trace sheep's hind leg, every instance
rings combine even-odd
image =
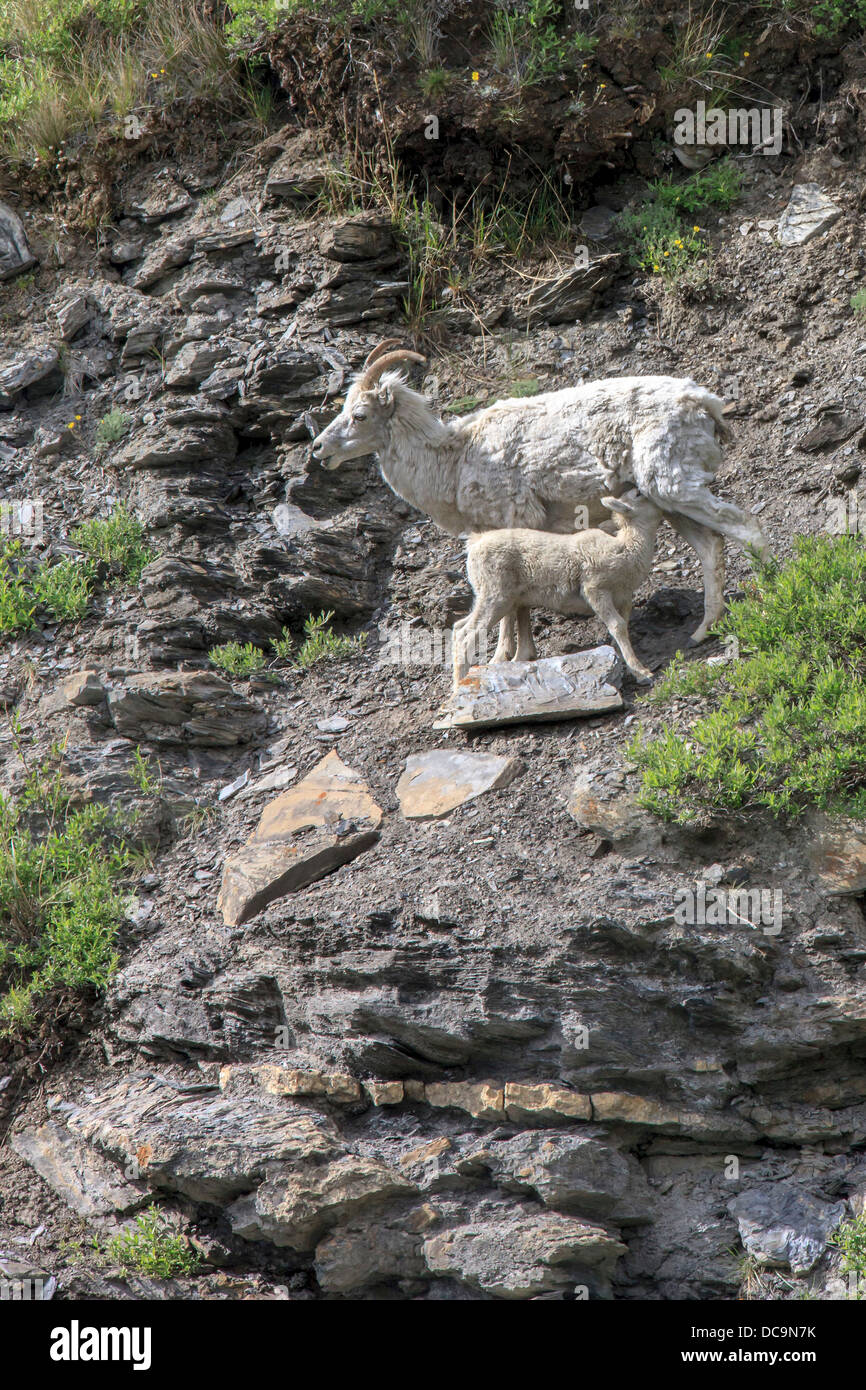
[[[724,538],[701,524],[679,514],[667,513],[667,520],[689,546],[693,548],[701,561],[704,591],[704,615],[701,623],[689,640],[696,645],[706,640],[710,628],[721,616],[724,610],[724,583],[725,579]]]
[[[498,664],[513,660],[515,651],[514,636],[514,616],[512,612],[501,619],[497,645],[490,664]]]
[[[531,610],[525,607],[517,608],[517,648],[515,660],[520,661],[531,661],[536,659],[538,655],[537,649],[532,636],[531,619]]]
[[[617,609],[609,592],[605,590],[586,586],[583,591],[587,601],[595,615],[604,622],[617,645],[628,669],[639,683],[644,684],[651,682],[653,678],[653,672],[640,662],[631,644],[627,624],[621,613]]]

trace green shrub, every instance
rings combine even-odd
[[[22,545],[19,540],[4,544],[0,543],[0,633],[10,633],[31,629],[34,625],[35,602],[22,565]]]
[[[82,560],[67,558],[54,565],[41,564],[33,578],[33,594],[38,604],[42,606],[58,621],[79,621],[85,616],[92,590],[95,576],[95,565],[92,560]]]
[[[661,703],[674,696],[699,696],[710,708],[685,734],[670,725],[649,742],[638,735],[629,749],[642,773],[641,803],[667,819],[685,822],[709,810],[766,807],[775,815],[796,816],[811,806],[862,816],[866,811],[866,551],[859,535],[797,537],[793,556],[786,564],[758,564],[745,598],[733,604],[717,630],[736,637],[740,658],[713,666],[675,664],[650,698]]]
[[[126,413],[116,407],[102,417],[98,423],[96,431],[96,444],[103,447],[117,442],[124,437],[130,427],[131,419]]]
[[[106,519],[97,519],[81,524],[72,532],[71,539],[76,546],[90,556],[118,569],[124,581],[133,584],[139,582],[143,568],[155,558],[157,553],[146,545],[144,527],[140,520],[123,507],[117,507]]]
[[[217,668],[235,677],[247,677],[262,669],[265,663],[265,653],[252,643],[241,644],[237,642],[229,642],[212,648],[209,653],[209,659]]]
[[[200,1262],[199,1254],[192,1248],[184,1235],[177,1231],[156,1204],[152,1204],[135,1218],[135,1226],[120,1233],[109,1242],[105,1253],[118,1264],[141,1274],[161,1279],[194,1273]]]
[[[859,1281],[866,1280],[866,1215],[862,1214],[842,1223],[829,1238],[828,1244],[838,1249],[842,1257],[842,1273],[854,1273]]]
[[[649,184],[648,196],[637,210],[623,212],[618,219],[618,227],[631,244],[632,264],[648,273],[660,274],[674,283],[682,279],[709,250],[698,225],[689,225],[689,220],[712,207],[728,209],[739,195],[743,177],[729,160],[722,160],[707,170],[698,172],[678,183],[668,177]]]
[[[94,804],[72,811],[61,773],[44,768],[31,772],[18,803],[0,795],[0,1038],[33,1028],[39,1010],[53,994],[105,988],[117,964],[116,937],[125,915],[119,883],[129,873],[131,861],[108,808]],[[41,831],[31,827],[27,819],[36,812]]]
[[[318,617],[310,615],[304,625],[305,639],[298,652],[296,660],[299,667],[306,669],[318,662],[342,659],[360,652],[366,644],[366,633],[355,637],[334,634],[329,625],[334,615],[333,611],[319,613]]]
[[[851,307],[858,313],[866,312],[866,288],[861,288],[852,295],[850,301]]]

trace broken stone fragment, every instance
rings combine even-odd
[[[509,1120],[519,1123],[548,1123],[575,1120],[588,1120],[593,1116],[589,1097],[550,1083],[523,1084],[519,1083],[506,1083],[504,1101]]]
[[[472,754],[442,749],[409,757],[396,789],[403,816],[413,819],[429,819],[443,816],[465,802],[482,794],[508,785],[519,772],[521,764],[517,758],[484,754]]]
[[[155,671],[128,676],[122,684],[108,692],[109,712],[119,735],[129,738],[167,744],[187,744],[200,747],[228,747],[249,741],[264,731],[268,718],[259,705],[234,691],[227,681],[210,672],[163,672]]]
[[[70,1208],[82,1217],[94,1217],[130,1211],[148,1201],[148,1191],[143,1184],[125,1180],[121,1172],[82,1141],[51,1121],[39,1127],[29,1129],[13,1135],[10,1140],[11,1147],[20,1157],[24,1158]]]
[[[251,1082],[269,1094],[280,1096],[310,1096],[321,1097],[343,1104],[355,1102],[361,1098],[361,1085],[351,1074],[285,1067],[272,1064],[262,1064],[253,1067],[228,1065],[221,1068],[219,1082],[221,1090],[230,1093],[245,1083]]]
[[[22,222],[15,212],[4,203],[0,202],[0,282],[8,280],[28,270],[37,264],[37,260],[31,253]]]
[[[459,1108],[478,1118],[493,1119],[504,1119],[504,1094],[502,1086],[494,1082],[486,1083],[473,1083],[455,1082],[453,1083],[428,1083],[425,1088],[425,1098],[428,1104],[434,1107]]]
[[[542,322],[553,324],[574,322],[584,316],[592,307],[596,296],[610,284],[622,258],[617,252],[595,258],[589,266],[572,268],[532,289],[527,297],[525,311],[530,326]]]
[[[339,220],[325,230],[320,241],[320,250],[325,257],[341,262],[351,262],[375,259],[394,248],[393,225],[389,217],[375,213],[366,213],[360,216]]]
[[[617,848],[658,842],[661,834],[660,825],[650,814],[639,806],[634,795],[607,782],[601,777],[580,772],[576,778],[568,804],[568,812],[581,828],[609,841]]]
[[[482,1210],[476,1218],[426,1239],[423,1253],[430,1271],[501,1298],[521,1300],[559,1289],[573,1289],[576,1283],[586,1281],[602,1297],[607,1291],[607,1281],[619,1256],[626,1252],[626,1247],[600,1226],[550,1212],[534,1214],[510,1207]]]
[[[794,186],[787,206],[781,215],[778,225],[778,240],[784,246],[802,245],[834,224],[841,215],[841,210],[824,194],[816,183],[808,183]]]
[[[383,815],[362,778],[331,752],[297,785],[270,803],[263,812],[256,830],[244,846],[226,861],[218,903],[227,926],[241,925],[278,898],[302,888],[342,866],[379,841],[378,827]]]
[[[524,722],[593,716],[622,708],[623,701],[618,689],[622,669],[619,657],[611,646],[604,645],[577,653],[527,662],[515,661],[471,668],[443,707],[433,728],[476,728]]]
[[[96,671],[84,670],[67,675],[60,680],[56,688],[41,700],[39,706],[39,715],[44,716],[72,707],[84,707],[100,704],[105,698],[106,692]]]
[[[329,163],[323,154],[316,133],[312,131],[304,131],[287,141],[282,153],[271,167],[265,186],[266,197],[295,199],[301,201],[315,197],[324,189],[330,169]]]
[[[826,1249],[828,1238],[844,1217],[846,1204],[823,1201],[789,1183],[777,1182],[758,1186],[740,1194],[728,1203],[728,1212],[737,1220],[741,1239],[745,1248],[759,1263],[771,1267],[789,1267],[795,1275],[803,1275],[809,1272]]]
[[[308,1164],[271,1176],[251,1195],[241,1197],[226,1210],[235,1234],[249,1240],[270,1242],[279,1247],[287,1246],[302,1251],[312,1249],[330,1227],[386,1199],[412,1194],[416,1188],[382,1161],[349,1154],[327,1163]]]
[[[64,340],[70,340],[89,322],[93,315],[93,307],[86,295],[79,294],[65,300],[57,309],[56,313],[59,327]]]
[[[46,392],[53,388],[54,383],[62,384],[62,374],[59,367],[59,354],[57,348],[51,345],[29,350],[19,355],[7,366],[0,368],[0,409],[6,409],[11,406],[16,395],[28,388],[37,385],[43,385]]]

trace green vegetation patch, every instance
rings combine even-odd
[[[119,507],[104,519],[94,519],[79,526],[72,532],[71,540],[77,547],[96,560],[101,561],[117,572],[122,582],[134,584],[140,580],[144,567],[156,558],[157,552],[146,546],[144,527],[140,520],[123,507]]]
[[[120,1266],[157,1279],[166,1279],[194,1273],[200,1264],[200,1257],[185,1235],[175,1229],[169,1220],[156,1204],[152,1204],[136,1217],[134,1225],[111,1239],[106,1248],[106,1254]]]
[[[708,812],[766,807],[775,815],[797,816],[811,806],[861,816],[866,812],[866,551],[859,535],[797,537],[793,557],[785,564],[771,562],[757,566],[745,598],[733,604],[717,631],[737,639],[739,658],[715,665],[675,662],[650,699],[658,704],[679,696],[700,696],[710,708],[686,733],[671,725],[647,742],[639,733],[628,750],[642,773],[641,803],[667,820],[685,823]]]
[[[22,793],[16,800],[0,794],[0,1039],[32,1031],[52,1000],[62,1002],[71,995],[104,989],[117,966],[116,936],[126,914],[121,886],[130,873],[132,860],[110,808],[96,804],[73,810],[62,772],[46,766],[28,774]]]
[[[678,183],[669,177],[651,182],[645,201],[636,209],[624,212],[618,219],[618,227],[630,243],[632,264],[648,273],[660,274],[672,282],[677,282],[695,266],[696,262],[708,255],[708,248],[700,227],[692,219],[713,208],[728,209],[739,195],[742,179],[740,172],[729,160],[722,160],[705,171],[698,172]]]

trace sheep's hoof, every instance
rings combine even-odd
[[[690,645],[698,646],[707,640],[709,634],[707,626],[703,624],[688,638]]]
[[[636,683],[643,685],[651,684],[654,679],[654,673],[645,668],[644,669],[632,672]]]

